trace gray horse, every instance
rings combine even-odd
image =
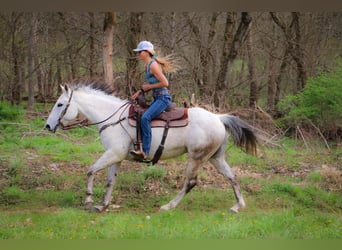
[[[129,101],[120,99],[112,95],[112,91],[106,85],[99,81],[78,81],[62,87],[62,93],[53,108],[47,120],[46,128],[54,133],[58,126],[65,126],[71,123],[80,113],[97,126],[100,132],[101,141],[105,150],[104,154],[90,167],[87,173],[87,182],[85,207],[90,210],[93,205],[93,186],[94,174],[98,171],[108,168],[108,178],[105,193],[102,204],[92,207],[96,211],[102,211],[108,207],[111,201],[111,196],[115,181],[117,170],[123,160],[134,160],[129,153],[135,138],[136,129],[129,124],[128,117],[128,112]],[[225,159],[225,151],[229,134],[233,136],[233,142],[251,154],[256,154],[257,138],[252,127],[238,117],[225,114],[215,114],[201,108],[196,107],[188,109],[188,125],[183,127],[170,128],[168,134],[161,159],[173,158],[188,153],[185,175],[185,182],[183,187],[171,201],[159,209],[164,211],[175,208],[186,194],[196,185],[198,172],[202,164],[209,161],[220,173],[227,178],[233,189],[237,203],[229,209],[235,213],[245,206],[245,202],[241,193],[238,181]],[[152,135],[151,156],[155,153],[160,143],[163,133],[163,128],[152,128]]]

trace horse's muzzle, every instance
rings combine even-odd
[[[52,127],[48,124],[46,124],[45,127],[45,129],[49,130],[51,132],[55,133],[57,128],[57,126],[54,128],[50,128]]]

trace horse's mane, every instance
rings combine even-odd
[[[93,78],[80,78],[76,79],[68,80],[66,83],[69,87],[75,90],[79,88],[86,87],[88,87],[95,90],[99,90],[109,95],[113,94],[115,92],[114,91],[113,87],[106,83],[105,83],[103,79],[99,78],[91,79]]]

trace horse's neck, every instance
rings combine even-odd
[[[88,119],[93,122],[98,122],[103,120],[107,118],[111,115],[123,105],[124,101],[112,96],[107,96],[103,94],[97,94],[89,92],[81,91],[77,91],[77,94],[75,91],[75,102],[77,103],[79,111]]]

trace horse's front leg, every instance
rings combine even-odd
[[[86,192],[85,209],[89,210],[92,208],[93,200],[93,190],[94,174],[98,171],[109,167],[110,166],[114,166],[109,171],[109,175],[112,174],[116,175],[115,174],[117,165],[114,163],[121,162],[112,150],[107,150],[98,160],[95,164],[90,167],[87,173],[87,185]],[[99,211],[103,211],[101,210],[100,210],[96,207],[94,207],[94,210]],[[106,194],[112,190],[112,187],[108,189]],[[114,181],[113,184],[114,186]]]
[[[94,176],[92,172],[88,171],[87,176],[87,180],[86,197],[85,204],[84,206],[86,210],[90,210],[92,206],[93,202],[93,184]]]
[[[105,193],[103,197],[103,201],[102,204],[96,205],[93,207],[93,211],[97,212],[101,212],[108,208],[109,205],[112,199],[112,192],[115,184],[117,173],[117,169],[120,165],[120,163],[116,164],[115,164],[108,169],[108,173],[107,182],[105,190]]]

